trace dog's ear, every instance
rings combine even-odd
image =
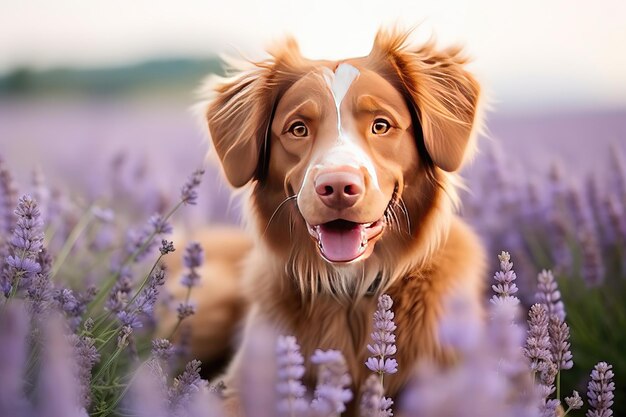
[[[248,69],[237,69],[241,64],[232,64],[236,72],[231,78],[223,79],[219,82],[209,82],[209,95],[213,98],[203,107],[213,145],[223,167],[226,177],[232,186],[239,188],[263,173],[266,162],[259,157],[269,158],[269,145],[266,141],[272,116],[273,109],[278,98],[287,87],[298,79],[303,62],[298,45],[293,38],[287,37],[284,41],[277,44],[268,50],[271,57],[263,61],[251,63],[247,62]]]
[[[476,121],[477,106],[480,92],[479,83],[463,68],[467,61],[461,54],[460,48],[450,48],[437,52],[432,42],[414,49],[405,46],[408,34],[380,31],[377,35],[370,57],[385,61],[393,76],[397,77],[398,87],[402,89],[414,105],[420,122],[426,149],[434,163],[443,170],[450,172],[458,170],[472,145],[473,132]]]
[[[222,165],[227,179],[232,186],[241,187],[253,179],[259,162],[260,151],[271,115],[271,100],[266,88],[272,70],[269,64],[242,71],[231,79],[227,79],[212,87],[214,96],[206,109],[205,114],[213,145]]]

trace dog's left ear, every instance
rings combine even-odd
[[[298,46],[292,38],[288,38],[283,42],[269,50],[271,57],[263,61],[246,63],[247,68],[239,68],[241,63],[232,65],[235,74],[229,78],[208,82],[200,92],[202,96],[206,96],[209,100],[199,104],[207,123],[214,149],[220,161],[227,179],[232,186],[241,187],[263,175],[264,166],[267,162],[268,154],[268,131],[275,102],[283,90],[297,79],[298,74],[293,68],[300,64],[302,59]]]
[[[271,103],[265,88],[268,78],[271,73],[271,65],[258,67],[240,72],[235,76],[211,87],[213,91],[213,97],[206,109],[205,115],[215,151],[220,160],[225,175],[230,184],[235,187],[241,187],[253,179],[259,160],[259,155],[264,139],[265,127],[269,121],[271,110]]]
[[[379,32],[377,36],[370,56],[383,60],[390,65],[390,69],[400,85],[415,107],[421,126],[426,149],[434,163],[443,170],[453,172],[460,168],[471,145],[476,118],[480,88],[478,82],[463,68],[467,60],[461,56],[461,48],[449,48],[442,51],[436,51],[432,42],[414,50],[404,46],[408,35],[391,32]]]

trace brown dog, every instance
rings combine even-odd
[[[437,325],[449,293],[459,292],[469,299],[476,315],[481,315],[484,262],[483,248],[471,230],[453,214],[457,201],[455,173],[472,150],[480,86],[465,69],[459,48],[437,51],[432,43],[414,49],[406,46],[407,34],[380,31],[369,56],[341,61],[315,61],[302,58],[293,39],[271,52],[273,57],[218,83],[205,110],[212,141],[227,179],[235,187],[250,186],[248,217],[258,238],[247,258],[243,285],[251,303],[242,342],[243,348],[250,342],[249,332],[262,322],[269,322],[282,333],[296,336],[306,358],[317,348],[340,350],[345,356],[356,389],[370,373],[364,365],[377,295],[387,292],[393,299],[396,318],[399,372],[385,379],[387,394],[394,397],[407,382],[414,364],[423,359],[446,362],[450,356],[439,346]],[[226,373],[227,396],[235,396],[241,360],[236,357]],[[315,370],[308,367],[304,382],[314,386]]]

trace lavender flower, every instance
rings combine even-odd
[[[137,316],[136,312],[134,311],[129,312],[125,310],[123,310],[117,313],[117,317],[120,323],[124,327],[128,326],[133,329],[137,329],[142,327],[143,325],[141,321]]]
[[[181,321],[190,316],[194,314],[195,314],[195,307],[194,305],[187,302],[188,303],[180,303],[178,307],[177,306],[178,319]]]
[[[557,409],[560,404],[560,401],[556,399],[547,399],[540,407],[540,416],[543,417],[556,417],[557,415]]]
[[[129,257],[135,255],[134,260],[138,262],[146,258],[155,246],[155,240],[150,238],[152,230],[148,228],[131,228],[126,232],[124,247],[124,254]]]
[[[17,223],[10,241],[10,255],[6,258],[6,262],[9,268],[6,272],[8,275],[4,277],[5,285],[5,296],[9,295],[6,290],[15,292],[21,288],[28,288],[31,280],[37,273],[41,272],[41,266],[38,261],[39,252],[42,250],[43,241],[42,222],[40,218],[40,213],[36,202],[30,196],[26,195],[20,198],[15,214],[18,218]]]
[[[64,312],[69,321],[71,330],[74,331],[78,328],[82,320],[82,314],[87,310],[87,305],[94,297],[96,293],[95,287],[89,287],[86,291],[79,293],[75,297],[74,293],[71,289],[63,288],[54,290],[52,297],[59,309]]]
[[[91,401],[90,394],[90,390],[91,372],[93,368],[100,360],[100,355],[95,345],[95,341],[92,337],[72,335],[71,338],[77,361],[78,376],[81,386],[81,393],[82,403],[85,408],[89,406]]]
[[[75,309],[78,304],[78,300],[74,296],[74,292],[67,288],[63,288],[56,291],[54,295],[54,300],[57,302],[60,309],[65,312],[71,312]]]
[[[174,353],[174,348],[169,340],[165,339],[156,339],[152,341],[152,355],[157,359],[166,362],[171,358]]]
[[[466,326],[476,333],[472,338],[462,337],[461,343],[455,343],[454,347],[457,354],[453,366],[437,367],[434,363],[426,362],[418,364],[414,380],[405,391],[399,400],[399,409],[403,416],[445,416],[488,417],[511,416],[537,417],[540,399],[530,376],[527,363],[520,348],[523,337],[523,330],[514,321],[520,306],[513,296],[490,304],[489,319],[484,326],[476,325]],[[466,298],[453,296],[451,307],[447,309],[441,324],[440,333],[451,333],[465,324],[468,319],[462,316],[473,313],[472,305]],[[458,315],[464,319],[454,320]]]
[[[525,356],[529,359],[533,373],[539,370],[542,364],[546,362],[550,362],[552,357],[550,339],[548,329],[548,316],[546,307],[542,304],[535,304],[530,308],[528,324],[529,328],[524,351]]]
[[[551,360],[544,362],[540,364],[539,369],[540,373],[539,388],[541,392],[544,399],[553,394],[555,390],[554,383],[559,370],[558,366]]]
[[[200,276],[197,270],[203,264],[204,258],[204,252],[202,246],[196,242],[192,242],[187,246],[183,260],[185,265],[190,271],[181,278],[181,285],[191,288],[197,285],[200,278]]]
[[[384,397],[384,389],[379,378],[375,374],[371,374],[365,381],[363,384],[360,406],[360,417],[389,417],[393,416],[391,405],[393,405],[393,401],[391,399]]]
[[[202,176],[205,172],[202,168],[198,170],[194,171],[187,181],[183,186],[181,190],[181,200],[184,204],[193,205],[197,204],[197,197],[198,195],[196,190],[200,184]]]
[[[117,344],[118,349],[123,349],[129,345],[131,341],[131,337],[133,332],[133,328],[129,325],[123,325],[118,333]]]
[[[566,396],[565,401],[569,408],[569,409],[565,411],[569,411],[571,409],[575,410],[580,409],[583,405],[583,401],[579,394],[576,390],[574,390],[571,397],[567,397]]]
[[[379,374],[381,378],[385,374],[392,374],[397,372],[397,364],[396,360],[389,357],[396,354],[395,336],[393,332],[397,329],[393,320],[395,315],[391,310],[393,303],[392,299],[386,294],[382,294],[378,300],[378,307],[374,314],[374,324],[373,322],[374,331],[370,334],[374,344],[367,344],[367,349],[373,356],[369,357],[365,364],[371,371]]]
[[[495,273],[494,278],[498,284],[492,285],[492,289],[496,294],[491,298],[491,302],[495,304],[507,300],[516,300],[519,302],[515,296],[518,290],[518,289],[515,283],[516,275],[512,268],[513,268],[513,264],[510,260],[510,253],[503,251],[498,256],[500,263],[501,270]]]
[[[318,377],[318,381],[311,406],[313,412],[315,417],[330,417],[339,415],[346,410],[345,404],[352,399],[352,391],[347,387],[351,384],[351,379],[347,372],[347,366],[344,358],[341,352],[334,350],[322,351],[317,349],[311,358],[312,362],[319,366]]]
[[[549,323],[549,333],[551,341],[551,350],[554,363],[556,364],[559,370],[566,369],[571,369],[573,365],[572,356],[570,349],[569,337],[570,335],[569,327],[566,323],[556,316],[551,316]]]
[[[150,276],[147,284],[138,295],[134,303],[136,311],[146,314],[152,314],[159,294],[159,287],[162,287],[165,283],[165,269],[163,265],[157,265]]]
[[[586,414],[586,417],[611,417],[613,414],[611,407],[613,404],[615,386],[613,380],[614,374],[612,370],[612,366],[604,362],[598,362],[591,373],[591,380],[588,385],[588,390],[587,395],[590,408]]]
[[[521,348],[524,338],[524,331],[517,322],[520,313],[519,300],[513,296],[508,296],[491,305],[490,320],[486,329],[486,335],[489,341],[493,346],[491,350],[491,354],[498,358],[498,370],[513,379],[521,374],[527,374],[528,370],[528,364],[523,360],[523,352]]]
[[[173,231],[171,224],[164,219],[162,215],[158,214],[154,214],[149,218],[148,223],[151,227],[152,231],[157,235],[171,234]]]
[[[308,409],[308,405],[304,398],[306,390],[301,381],[305,371],[303,364],[304,361],[295,337],[291,336],[279,336],[276,349],[277,371],[278,378],[276,388],[278,396],[277,401],[277,412],[279,416],[291,416],[303,414]]]
[[[105,304],[106,308],[113,313],[117,313],[125,308],[130,294],[132,290],[132,282],[129,268],[125,267],[120,270],[118,279],[113,287]]]
[[[556,315],[560,320],[564,321],[566,316],[564,305],[561,299],[561,295],[556,281],[553,274],[550,270],[543,270],[538,275],[538,290],[536,294],[536,301],[546,306],[549,315]]]
[[[40,317],[49,307],[52,296],[52,285],[48,274],[36,274],[27,290],[27,295],[30,302],[30,309],[34,317]]]
[[[146,225],[138,229],[131,229],[126,233],[125,250],[125,256],[135,256],[135,261],[138,262],[144,259],[153,250],[156,245],[156,240],[154,237],[172,233],[173,228],[158,214],[156,214],[151,216]]]
[[[161,255],[167,255],[167,254],[175,251],[175,249],[172,241],[168,241],[164,239],[163,238],[161,246],[159,249]]]
[[[170,388],[168,396],[169,396],[170,407],[176,415],[178,409],[179,410],[184,409],[189,403],[193,395],[207,385],[206,381],[202,380],[200,376],[200,370],[201,362],[197,360],[193,360],[186,365],[185,370],[181,375],[175,378],[173,386]]]

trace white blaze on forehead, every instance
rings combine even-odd
[[[334,73],[329,68],[324,68],[323,77],[333,97],[337,114],[338,146],[332,149],[324,160],[324,162],[334,165],[352,165],[356,163],[365,168],[372,178],[374,187],[379,188],[377,176],[374,164],[362,148],[348,138],[343,132],[341,118],[341,104],[353,82],[357,79],[360,74],[359,70],[350,64],[342,63],[336,69]]]
[[[353,81],[359,76],[360,72],[354,66],[344,63],[338,66],[334,73],[330,69],[326,68],[325,69],[324,77],[333,95],[337,109],[339,108],[341,103]]]
[[[341,112],[340,110],[341,104],[351,85],[358,77],[360,73],[354,66],[343,63],[338,66],[334,73],[329,68],[324,68],[324,73],[323,75],[328,87],[330,90],[334,100],[337,114],[337,123],[339,134],[339,139],[342,140],[341,119]]]

